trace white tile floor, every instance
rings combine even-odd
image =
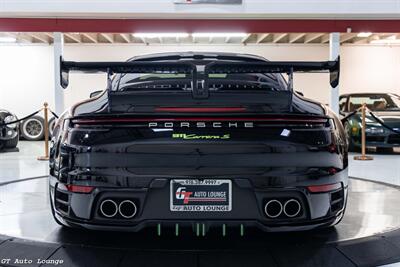
[[[44,154],[44,142],[36,142],[20,141],[18,147],[20,152],[12,152],[0,153],[0,183],[16,179],[20,179],[44,175],[48,173],[48,161],[38,161],[37,157]],[[389,154],[378,154],[370,151],[370,155],[374,156],[374,160],[370,161],[356,161],[353,159],[354,153],[350,153],[349,158],[349,176],[378,181],[393,184],[400,186],[400,154],[397,148],[395,153]]]
[[[46,175],[48,172],[48,161],[38,161],[36,157],[44,155],[44,142],[39,142],[19,141],[18,146],[19,152],[0,152],[0,183],[1,183],[13,180]]]
[[[400,186],[400,154],[397,148],[394,153],[386,154],[379,154],[369,150],[367,154],[373,156],[373,161],[361,161],[353,159],[354,155],[359,155],[351,152],[349,155],[349,176],[354,177],[367,179],[382,182],[396,185]]]

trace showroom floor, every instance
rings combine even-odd
[[[44,155],[44,142],[39,142],[19,141],[17,149],[0,153],[0,184],[11,181],[17,179],[22,179],[40,176],[44,175],[48,173],[48,161],[38,161],[36,157]]]
[[[354,179],[350,180],[350,189],[346,215],[341,223],[334,228],[317,230],[310,232],[286,233],[263,233],[246,227],[244,236],[239,235],[239,228],[231,227],[227,229],[227,235],[223,236],[220,228],[209,228],[205,236],[197,237],[191,229],[182,227],[179,236],[175,236],[173,227],[162,226],[162,233],[159,238],[155,226],[138,233],[98,232],[65,229],[56,224],[51,216],[47,188],[47,178],[45,177],[0,186],[0,259],[28,252],[53,260],[64,259],[67,266],[132,266],[131,262],[144,261],[150,266],[176,266],[172,264],[174,255],[182,257],[187,260],[185,266],[243,266],[245,261],[251,266],[294,266],[294,262],[302,262],[303,266],[343,266],[368,265],[372,262],[381,264],[397,260],[400,250],[397,238],[392,235],[400,226],[400,209],[397,204],[400,200],[399,190],[389,186]],[[162,257],[166,257],[161,265],[158,257],[148,258],[156,252]],[[366,258],[362,253],[356,253],[362,249],[372,250]],[[292,257],[288,257],[277,248],[286,248]],[[87,255],[76,261],[76,255]],[[384,251],[375,248],[385,247]],[[17,246],[20,252],[15,252]],[[378,245],[377,241],[384,243]]]
[[[372,151],[374,150],[368,151],[370,155],[374,157],[373,161],[364,161],[354,160],[353,157],[356,153],[351,153],[349,156],[349,176],[354,177],[362,178],[385,183],[392,184],[400,186],[400,151],[397,147],[393,153],[388,153],[382,154]]]

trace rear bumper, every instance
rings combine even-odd
[[[85,229],[99,231],[109,231],[132,232],[138,232],[146,228],[157,228],[159,224],[162,230],[166,228],[172,233],[177,224],[181,228],[186,227],[195,229],[199,226],[200,230],[199,235],[202,235],[203,227],[207,233],[210,229],[223,231],[224,224],[226,227],[227,231],[232,232],[234,231],[239,232],[240,227],[249,228],[256,228],[266,232],[286,232],[305,231],[333,226],[340,222],[344,214],[344,209],[343,211],[331,217],[318,220],[311,220],[308,222],[296,225],[269,226],[254,220],[208,220],[185,221],[177,220],[147,220],[132,226],[105,225],[90,223],[91,222],[72,220],[57,213],[55,215],[57,219],[63,224],[68,227]]]
[[[265,231],[299,231],[331,226],[340,221],[344,213],[347,200],[347,187],[348,183],[347,169],[332,175],[321,177],[316,180],[312,178],[299,182],[291,181],[278,186],[268,186],[268,179],[289,179],[285,177],[263,178],[265,186],[255,185],[255,180],[248,178],[232,178],[232,210],[228,212],[178,212],[170,211],[170,178],[158,179],[154,178],[148,187],[135,188],[123,186],[115,187],[96,187],[90,194],[72,193],[65,189],[65,185],[61,183],[54,177],[50,176],[50,194],[55,217],[62,223],[68,226],[97,230],[128,231],[138,231],[144,228],[161,225],[165,227],[178,225],[183,226],[195,227],[199,224],[206,229],[218,228],[224,225],[228,227],[255,227]],[[106,218],[100,214],[99,209],[100,203],[106,199],[129,199],[135,202],[138,208],[137,214],[132,219],[114,218]],[[292,218],[283,217],[273,218],[268,218],[264,211],[265,203],[270,199],[284,200],[294,198],[301,203],[302,210],[300,214]],[[314,185],[332,184],[333,183],[340,183],[340,188],[329,192],[312,193],[307,190],[307,186]]]

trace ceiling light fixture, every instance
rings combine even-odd
[[[181,32],[183,33],[133,33],[132,35],[133,37],[142,38],[184,38],[189,37],[189,33],[185,33]]]
[[[226,32],[216,33],[218,32],[210,33],[206,33],[200,32],[198,33],[194,33],[193,32],[192,37],[197,38],[219,38],[217,37],[224,38],[236,38],[234,37],[242,38],[247,36],[248,35],[247,33],[233,32],[232,33]]]
[[[361,32],[357,34],[357,38],[358,37],[366,38],[372,35],[372,33],[370,32]]]
[[[14,37],[8,36],[3,36],[1,37],[0,38],[0,43],[14,43],[18,40]]]

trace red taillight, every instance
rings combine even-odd
[[[91,193],[93,191],[94,187],[90,186],[86,186],[72,185],[66,185],[68,191],[76,193]]]
[[[161,112],[202,112],[207,113],[214,112],[218,113],[219,112],[242,112],[246,111],[246,108],[242,107],[159,107],[154,109],[156,110],[154,111]]]
[[[307,189],[312,193],[317,193],[328,192],[342,188],[341,187],[341,183],[336,183],[334,184],[316,185],[312,186],[308,186]]]

